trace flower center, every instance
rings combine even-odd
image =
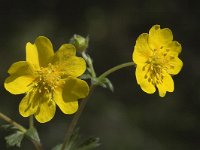
[[[43,68],[44,67],[39,68],[41,69],[37,71],[38,77],[36,80],[35,85],[38,89],[39,87],[39,93],[46,92],[50,93],[50,92],[54,91],[56,87],[57,87],[60,82],[61,76],[57,66],[53,65],[50,62],[47,67]]]
[[[155,85],[157,84],[161,84],[163,81],[164,75],[163,77],[164,61],[164,57],[167,55],[162,53],[164,52],[159,51],[163,48],[161,46],[161,48],[157,50],[155,49],[153,52],[153,54],[149,59],[146,64],[142,69],[144,71],[146,71],[144,78],[148,80],[148,82],[150,82]]]

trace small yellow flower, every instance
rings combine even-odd
[[[173,35],[170,29],[166,28],[162,29],[161,30],[159,25],[155,25],[150,29],[149,33],[144,33],[140,35],[137,39],[134,49],[133,56],[133,60],[137,67],[136,68],[136,75],[137,83],[140,85],[141,89],[147,93],[151,94],[155,92],[157,86],[159,93],[160,97],[164,97],[167,91],[169,92],[173,92],[174,90],[174,83],[172,78],[171,75],[175,75],[179,73],[183,65],[182,61],[178,58],[178,56],[182,49],[181,45],[176,41],[173,41]]]
[[[44,123],[50,121],[53,117],[56,112],[56,103],[63,113],[67,114],[71,114],[76,112],[78,108],[78,100],[87,96],[89,91],[89,88],[86,82],[78,78],[81,75],[85,72],[86,66],[84,59],[76,56],[76,50],[74,46],[70,44],[63,44],[55,54],[52,45],[49,39],[43,36],[39,36],[36,40],[34,44],[27,43],[26,48],[26,61],[20,61],[12,64],[8,71],[10,75],[5,81],[4,86],[10,93],[15,94],[19,94],[26,93],[25,97],[21,101],[19,105],[19,112],[23,117],[27,117],[33,114],[39,123]]]

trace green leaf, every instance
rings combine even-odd
[[[15,146],[20,147],[22,141],[24,136],[24,133],[20,131],[16,131],[15,133],[5,137],[5,139],[8,145],[11,146]]]
[[[3,124],[5,125],[0,125],[0,129],[1,128],[5,130],[18,130],[16,127],[10,124]]]
[[[1,128],[5,130],[11,129],[12,127],[12,125],[8,124],[3,124],[5,125],[0,125],[0,129]]]
[[[99,140],[99,138],[90,138],[83,141],[81,140],[83,139],[82,136],[79,135],[79,129],[76,129],[73,134],[71,138],[70,139],[69,143],[66,145],[65,150],[91,150],[99,146],[100,145]],[[57,145],[53,148],[50,150],[61,150],[62,146],[62,144],[59,144]]]
[[[61,150],[62,146],[62,144],[59,144],[57,145],[50,150]]]
[[[100,146],[100,141],[99,143],[100,139],[99,138],[95,138],[94,137],[90,138],[84,141],[78,148],[78,149],[75,150],[91,150],[95,148]]]
[[[107,88],[113,92],[114,92],[114,88],[112,82],[107,78],[104,79],[106,80],[105,83],[107,84]]]
[[[105,78],[98,83],[98,84],[104,88],[107,88],[113,92],[114,92],[114,88],[111,81],[107,78]]]
[[[80,78],[84,80],[91,79],[92,78],[90,74],[83,74]]]
[[[33,128],[29,128],[26,133],[27,136],[34,140],[38,142],[40,142],[40,139],[37,131],[36,128],[32,127]]]

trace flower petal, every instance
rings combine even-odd
[[[62,111],[63,113],[68,114],[72,114],[76,112],[78,108],[78,99],[84,98],[88,95],[89,91],[89,89],[88,84],[84,81],[77,78],[68,77],[65,82],[65,84],[61,87],[56,89],[53,96],[54,96],[54,100],[59,107]]]
[[[37,111],[38,105],[38,100],[36,95],[36,91],[32,90],[31,92],[27,93],[27,94],[21,101],[19,105],[19,110],[20,114],[24,117],[27,117],[33,114]]]
[[[144,33],[140,35],[137,39],[136,44],[134,48],[133,56],[132,56],[134,63],[138,64],[141,63],[146,63],[144,62],[148,61],[149,57],[152,55],[152,51],[149,46],[148,43],[148,34],[146,33]]]
[[[81,75],[85,72],[86,68],[86,64],[84,59],[80,57],[75,56],[76,52],[75,47],[71,44],[63,44],[57,52],[56,52],[54,57],[52,61],[53,64],[58,66],[59,70],[59,71],[68,76],[72,76],[77,77]]]
[[[89,87],[87,83],[83,80],[76,78],[70,77],[69,76],[65,82],[63,89],[64,93],[63,91],[63,97],[64,101],[67,101],[75,99],[79,99],[84,98],[88,95],[89,91]]]
[[[150,29],[149,34],[149,44],[152,49],[160,49],[160,47],[164,46],[170,43],[170,41],[171,43],[173,39],[173,35],[170,29],[166,28],[162,29],[160,29],[160,25],[155,25]]]
[[[159,96],[164,97],[166,95],[166,91],[171,92],[175,91],[174,90],[174,82],[172,78],[168,73],[164,71],[163,75],[162,73],[163,77],[163,82],[160,84],[156,84],[157,87],[159,91]]]
[[[180,54],[182,50],[182,47],[180,43],[176,41],[172,41],[172,42],[168,44],[165,48],[166,52],[167,50],[169,54],[174,56],[178,56],[179,52]]]
[[[155,86],[151,83],[153,82],[149,82],[147,77],[146,79],[145,76],[145,75],[149,76],[148,69],[149,68],[144,69],[144,66],[137,65],[136,72],[136,76],[137,82],[140,86],[143,91],[150,94],[154,93],[156,90]],[[147,65],[146,67],[148,67]]]
[[[76,51],[75,47],[71,44],[63,44],[55,54],[53,60],[52,60],[54,64],[62,62],[68,59],[69,57],[74,56],[76,55]]]
[[[168,58],[170,59],[167,65],[166,64],[167,70],[167,72],[170,74],[175,75],[179,73],[183,66],[183,62],[177,57],[170,57],[172,58]]]
[[[21,94],[27,92],[30,88],[30,86],[29,86],[34,80],[35,79],[33,67],[28,63],[24,61],[14,63],[9,69],[8,72],[10,75],[5,81],[4,85],[7,91],[8,90],[10,93],[15,94]]]
[[[26,61],[31,63],[32,64],[37,68],[39,67],[43,67],[47,66],[51,58],[54,54],[53,47],[49,39],[43,36],[39,36],[35,41],[35,43],[34,44],[28,43],[27,42],[26,49]]]
[[[44,123],[49,121],[53,118],[55,114],[56,108],[55,102],[52,100],[51,99],[51,94],[43,94],[45,93],[41,94],[42,95],[38,97],[38,100],[40,104],[39,105],[37,112],[34,114],[37,121],[41,123]]]
[[[72,56],[74,57],[71,57],[64,62],[61,66],[62,66],[62,70],[64,73],[65,74],[69,76],[78,77],[80,76],[85,72],[86,68],[86,63],[84,59],[80,57]]]
[[[70,99],[67,99],[65,102],[63,99],[63,90],[62,88],[58,88],[54,93],[54,100],[63,113],[67,114],[71,114],[75,113],[78,109],[78,103],[77,98],[73,99],[74,98]]]

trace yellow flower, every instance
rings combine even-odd
[[[137,83],[139,84],[143,91],[150,94],[154,93],[156,90],[156,86],[158,89],[160,97],[164,97],[167,91],[169,92],[173,92],[174,90],[174,83],[172,78],[171,75],[175,75],[179,73],[183,65],[182,61],[178,58],[178,56],[182,49],[180,44],[176,41],[173,41],[173,35],[170,29],[166,28],[162,29],[161,30],[159,25],[155,25],[150,29],[149,33],[144,33],[140,35],[137,39],[134,49],[133,56],[133,60],[137,67],[136,68],[136,75]]]
[[[15,94],[19,94],[26,93],[25,97],[21,101],[19,105],[19,112],[23,117],[27,117],[33,114],[39,123],[44,123],[50,121],[53,117],[56,112],[56,103],[63,113],[67,114],[71,114],[76,112],[78,108],[78,99],[85,98],[88,94],[89,88],[86,82],[78,78],[77,78],[85,72],[86,66],[84,59],[76,56],[76,50],[74,46],[70,44],[63,44],[55,54],[52,45],[49,39],[43,36],[39,36],[36,40],[34,44],[27,43],[26,48],[26,61],[20,61],[12,64],[8,71],[10,75],[5,81],[4,86],[10,93]]]

